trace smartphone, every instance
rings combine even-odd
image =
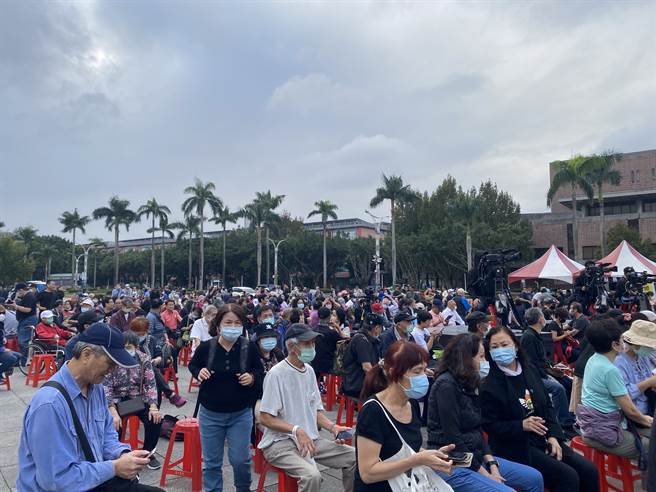
[[[353,438],[355,433],[355,429],[347,429],[349,430],[344,430],[339,432],[337,435],[336,439],[341,440],[346,440],[351,439]]]
[[[448,455],[450,460],[453,462],[453,466],[458,467],[463,467],[468,468],[471,464],[473,457],[473,453],[463,452],[453,452]]]
[[[156,452],[156,448],[155,448],[149,452],[149,454],[144,458],[151,458],[154,454]]]

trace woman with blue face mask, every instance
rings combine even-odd
[[[212,338],[201,343],[196,350],[189,365],[190,372],[201,384],[199,391],[199,410],[198,414],[204,461],[203,477],[204,491],[219,492],[223,490],[222,466],[225,440],[228,440],[229,461],[233,468],[234,486],[238,492],[250,491],[251,480],[250,439],[253,423],[252,407],[255,400],[256,390],[263,376],[263,370],[257,347],[244,336],[245,313],[237,304],[224,304],[218,311],[211,323],[209,333]]]
[[[514,489],[533,492],[543,492],[543,479],[538,471],[530,467],[495,456],[484,438],[482,427],[482,418],[479,393],[481,382],[489,375],[490,365],[486,358],[482,340],[478,334],[466,333],[457,336],[450,342],[439,360],[436,370],[436,378],[431,391],[428,403],[428,447],[436,449],[448,444],[455,444],[454,452],[463,453],[473,453],[471,466],[454,468],[451,475],[442,474],[445,481],[457,492],[497,491],[510,492]]]
[[[569,448],[565,443],[566,438],[558,421],[556,412],[536,367],[524,358],[514,334],[507,327],[499,326],[489,330],[485,337],[486,356],[490,361],[490,372],[481,385],[481,405],[483,429],[487,432],[489,445],[495,455],[535,468],[542,474],[545,488],[553,492],[599,492],[599,476],[594,464]]]

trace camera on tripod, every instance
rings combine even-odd
[[[612,272],[617,272],[618,270],[617,266],[609,266],[612,264],[608,263],[595,264],[593,263],[586,263],[586,272],[589,278],[588,283],[589,286],[598,285],[604,284],[605,280],[605,274]]]
[[[627,281],[627,291],[635,293],[642,293],[645,285],[652,282],[656,281],[656,275],[648,274],[645,270],[644,272],[632,272],[628,274]]]
[[[519,251],[511,249],[491,253],[485,252],[480,256],[477,268],[475,272],[475,276],[470,283],[470,290],[475,294],[480,296],[491,297],[495,297],[495,281],[505,280],[505,267],[507,263],[520,259],[522,254]]]

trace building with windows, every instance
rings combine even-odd
[[[356,218],[332,220],[326,222],[328,237],[340,236],[349,239],[364,238],[371,237],[375,238],[377,234],[377,224]],[[308,222],[304,223],[304,229],[308,231],[319,232],[323,232],[323,225],[320,220],[315,222]],[[380,231],[381,235],[381,239],[390,229],[390,223],[386,222],[382,222]]]
[[[604,198],[605,232],[620,222],[638,231],[643,239],[656,245],[656,149],[644,151],[624,153],[622,158],[615,166],[622,176],[621,183],[616,186],[604,184]],[[579,251],[575,252],[573,244],[572,203],[570,190],[562,187],[556,194],[551,204],[551,211],[547,213],[522,214],[533,226],[533,244],[536,256],[542,255],[553,243],[571,257],[578,260],[599,259],[600,235],[600,213],[597,195],[591,202],[579,188],[576,192],[578,220],[578,241]],[[550,180],[555,175],[555,167],[550,164]],[[546,200],[546,189],[544,195]]]

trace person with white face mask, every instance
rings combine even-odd
[[[222,467],[225,441],[227,438],[229,460],[233,469],[234,485],[238,492],[246,492],[250,490],[251,481],[250,440],[253,423],[252,407],[256,389],[263,377],[263,370],[257,349],[244,335],[245,314],[242,308],[229,302],[221,307],[211,323],[209,333],[211,338],[198,346],[189,365],[190,372],[201,384],[198,397],[198,414],[204,461],[203,477],[204,491],[215,492],[223,490]]]

